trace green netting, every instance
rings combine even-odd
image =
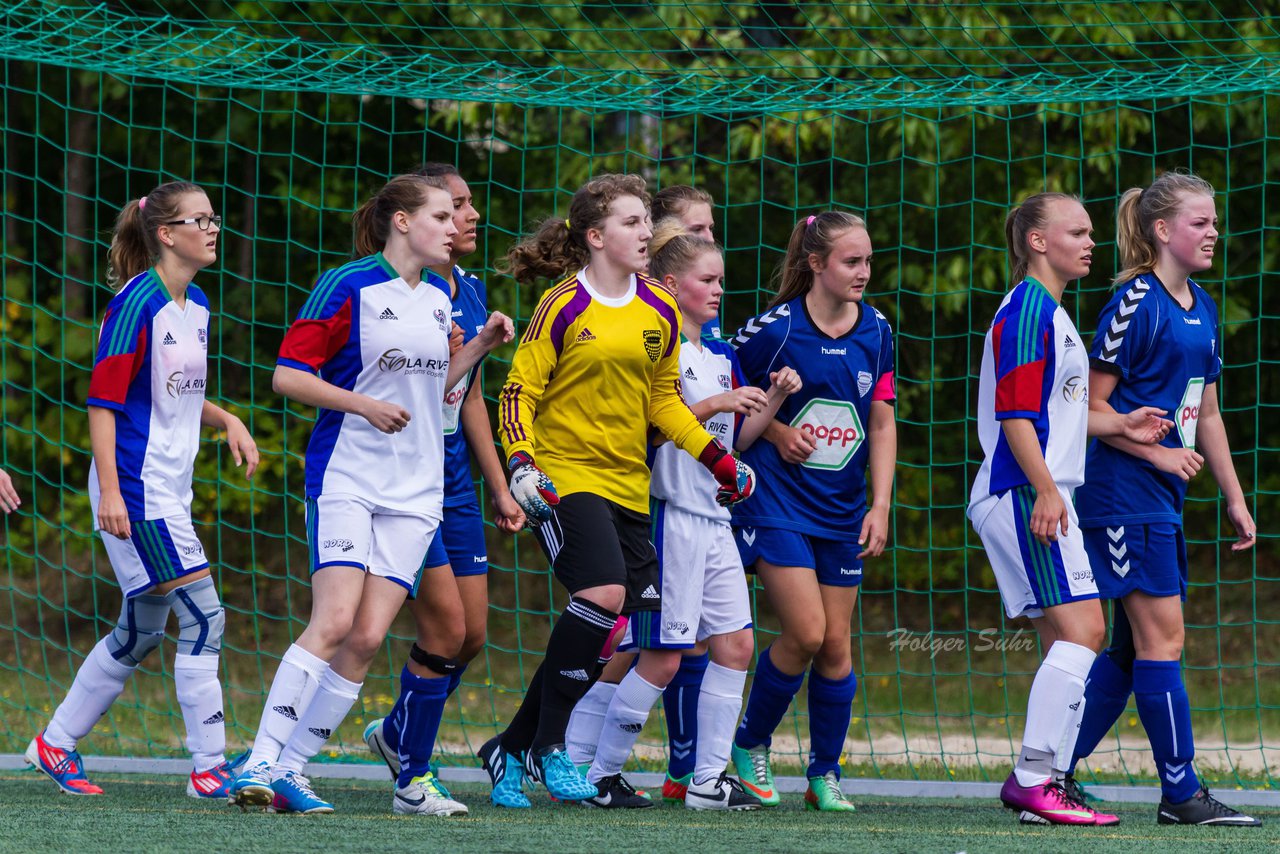
[[[1271,784],[1280,742],[1280,625],[1266,604],[1280,592],[1275,543],[1277,444],[1262,430],[1280,400],[1275,371],[1280,295],[1265,283],[1280,249],[1274,200],[1280,176],[1275,29],[1253,4],[1236,3],[580,4],[326,2],[83,4],[20,2],[0,10],[0,124],[3,128],[0,333],[5,465],[26,501],[6,522],[0,634],[0,751],[19,752],[64,694],[72,671],[119,611],[118,589],[92,530],[85,488],[89,458],[85,402],[96,324],[111,293],[103,286],[109,230],[118,207],[163,179],[195,179],[226,219],[220,263],[199,277],[216,310],[210,351],[212,396],[244,417],[263,451],[263,469],[250,489],[210,435],[197,468],[195,515],[229,611],[224,669],[232,743],[248,741],[278,655],[301,630],[309,610],[301,504],[302,456],[313,412],[283,403],[269,388],[277,344],[319,271],[350,256],[350,211],[389,175],[428,159],[456,162],[471,184],[488,223],[473,266],[488,278],[493,306],[526,321],[538,295],[493,273],[495,260],[532,219],[565,208],[571,191],[592,172],[637,170],[658,185],[693,182],[711,192],[729,263],[725,326],[731,327],[768,301],[768,279],[797,215],[834,205],[866,215],[877,254],[870,301],[891,317],[899,338],[900,454],[891,553],[869,566],[852,638],[861,685],[846,755],[857,774],[997,779],[1006,774],[1039,651],[1003,614],[981,549],[962,512],[980,455],[972,418],[981,338],[1005,286],[1001,222],[1012,200],[1047,187],[1081,193],[1100,236],[1093,277],[1067,303],[1087,335],[1106,297],[1117,196],[1166,168],[1193,167],[1217,186],[1226,240],[1204,283],[1221,305],[1227,366],[1220,386],[1238,469],[1260,525],[1260,550],[1229,557],[1224,509],[1206,474],[1193,485],[1187,516],[1192,570],[1186,660],[1202,769],[1212,779]],[[531,538],[491,536],[491,641],[449,709],[440,747],[445,762],[462,764],[513,710],[562,601]],[[184,755],[168,658],[156,655],[84,745],[86,752],[155,757]],[[411,628],[402,620],[372,670],[362,702],[332,743],[334,756],[361,758],[360,724],[389,709]],[[1130,710],[1090,766],[1127,781],[1154,779],[1137,715]],[[783,762],[798,768],[807,725],[802,701],[776,742]],[[640,743],[643,760],[660,763],[663,724],[656,714]],[[503,350],[485,372],[491,400],[507,370]],[[768,644],[776,624],[762,606],[759,645]]]

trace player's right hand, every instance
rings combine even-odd
[[[760,389],[752,386],[741,386],[730,391],[720,393],[717,409],[721,412],[731,412],[737,414],[748,415],[763,410],[768,404],[768,399],[766,393]]]
[[[396,404],[372,398],[368,398],[363,410],[360,414],[373,426],[381,432],[392,434],[402,431],[409,423],[411,416],[408,411]]]
[[[779,432],[780,441],[773,441],[783,460],[788,463],[797,465],[804,464],[816,448],[816,440],[812,433],[803,430],[779,423]]]
[[[559,498],[554,485],[546,474],[535,465],[531,457],[527,453],[517,452],[508,462],[508,467],[511,472],[510,489],[511,496],[525,513],[529,526],[535,528],[550,519],[553,506],[559,503]]]
[[[11,478],[7,472],[0,470],[0,510],[7,514],[18,508],[21,503],[21,499],[13,485]]]
[[[1162,446],[1157,446],[1152,449],[1155,453],[1153,464],[1160,471],[1176,475],[1185,482],[1195,476],[1204,464],[1204,457],[1191,448],[1170,448]]]
[[[127,509],[121,493],[117,490],[112,492],[104,492],[99,496],[98,517],[98,525],[101,530],[122,540],[128,540],[131,536],[131,529]]]
[[[789,367],[782,367],[778,371],[770,373],[771,392],[775,391],[779,394],[789,395],[799,392],[803,385],[799,374],[793,369]]]
[[[1069,515],[1065,503],[1057,489],[1038,491],[1030,519],[1030,530],[1042,544],[1048,546],[1057,540],[1059,535],[1066,536],[1069,525]]]

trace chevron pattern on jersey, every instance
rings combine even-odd
[[[788,318],[790,314],[789,306],[784,304],[774,308],[747,322],[731,343],[736,348],[771,324],[782,318]]]
[[[1112,319],[1103,342],[1100,358],[1108,362],[1114,362],[1118,354],[1133,315],[1142,299],[1150,289],[1150,284],[1144,279],[1138,278],[1122,299]]]

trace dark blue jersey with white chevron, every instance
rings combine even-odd
[[[884,316],[864,302],[856,325],[845,335],[833,339],[814,325],[801,295],[748,321],[732,339],[747,383],[768,390],[770,373],[789,366],[800,374],[804,388],[784,401],[775,417],[782,422],[813,433],[818,446],[804,465],[784,463],[776,448],[765,439],[758,440],[741,456],[758,474],[758,486],[752,497],[733,508],[734,525],[780,527],[827,539],[856,540],[866,508],[867,429],[873,400],[893,401],[894,345],[892,331]]]
[[[1145,274],[1121,285],[1101,313],[1091,352],[1091,368],[1117,375],[1118,381],[1108,401],[1117,412],[1126,413],[1146,404],[1167,410],[1175,425],[1163,442],[1167,447],[1194,447],[1200,402],[1206,385],[1216,382],[1221,372],[1220,340],[1216,305],[1207,292],[1190,282],[1192,305],[1184,310],[1153,273]],[[1187,486],[1178,476],[1158,471],[1154,466],[1096,439],[1087,450],[1085,483],[1076,493],[1076,505],[1082,527],[1159,523],[1180,524]]]
[[[475,487],[473,483],[469,447],[460,419],[462,406],[479,373],[479,364],[465,378],[445,395],[443,423],[445,438],[444,477],[444,506],[449,507],[477,504]],[[470,340],[482,330],[487,318],[486,291],[482,280],[455,266],[453,272],[453,282],[457,290],[452,296],[452,321],[462,328],[465,342]]]

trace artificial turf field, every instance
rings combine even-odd
[[[1179,828],[1156,825],[1154,805],[1119,804],[1113,808],[1123,821],[1115,828],[1023,827],[1011,813],[988,801],[969,799],[915,799],[856,797],[857,813],[839,815],[804,812],[799,795],[787,795],[778,809],[753,813],[715,814],[662,806],[624,813],[552,805],[540,789],[532,795],[533,810],[502,810],[489,806],[485,792],[477,785],[453,786],[454,793],[471,807],[470,817],[448,819],[391,815],[389,784],[365,781],[316,779],[318,793],[335,803],[335,815],[309,817],[246,813],[222,804],[197,802],[185,796],[183,778],[125,774],[98,774],[93,779],[108,790],[105,797],[81,798],[58,794],[48,780],[32,772],[0,771],[0,851],[74,851],[289,852],[512,851],[563,852],[797,852],[1019,852],[1023,854],[1158,851],[1259,851],[1280,849],[1280,809],[1250,809],[1266,822],[1262,828]]]

